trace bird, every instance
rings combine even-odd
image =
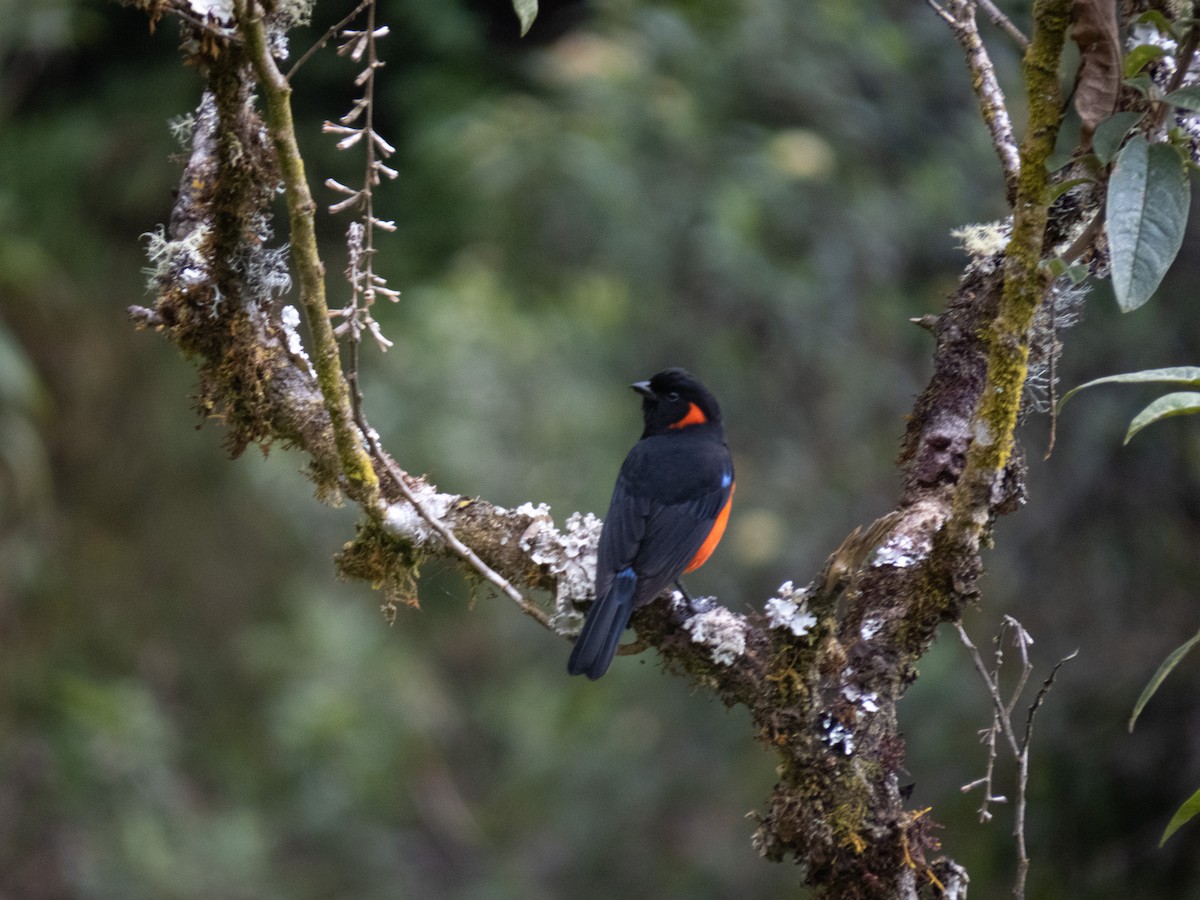
[[[734,470],[716,399],[693,374],[681,368],[668,368],[630,387],[641,395],[644,431],[621,465],[599,541],[594,601],[568,660],[568,673],[598,680],[608,669],[633,612],[651,602],[673,582],[682,591],[678,578],[705,563],[725,533],[735,487]]]

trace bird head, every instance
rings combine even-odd
[[[634,383],[630,386],[643,397],[644,436],[685,429],[692,426],[711,424],[720,425],[721,419],[720,409],[714,397],[695,376],[681,368],[668,368],[654,375],[651,379]]]

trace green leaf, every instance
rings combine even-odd
[[[1161,34],[1169,36],[1177,36],[1173,25],[1160,10],[1150,10],[1136,17],[1133,22],[1137,24],[1153,24]]]
[[[1122,84],[1135,90],[1144,96],[1149,98],[1156,93],[1157,89],[1152,80],[1148,75],[1138,75],[1131,78],[1126,78]]]
[[[1142,113],[1126,111],[1116,113],[1097,126],[1093,138],[1093,150],[1102,163],[1106,165],[1114,159],[1125,137],[1133,127],[1141,119]]]
[[[1138,136],[1131,139],[1119,153],[1109,185],[1106,219],[1112,258],[1112,282],[1118,305],[1124,313],[1142,306],[1155,291],[1179,251],[1186,226],[1190,196],[1190,186],[1180,152],[1168,144],[1148,144],[1144,138]]]
[[[1141,44],[1129,51],[1124,60],[1123,73],[1126,78],[1130,78],[1137,74],[1149,63],[1165,55],[1166,51],[1161,47],[1151,44]]]
[[[1086,281],[1089,276],[1089,271],[1087,265],[1078,263],[1072,265],[1066,269],[1065,273],[1070,280],[1072,284],[1077,286]]]
[[[1200,85],[1192,85],[1169,92],[1164,98],[1164,102],[1192,111],[1200,111]]]
[[[1178,809],[1167,826],[1160,841],[1161,848],[1172,834],[1200,812],[1200,789]]]
[[[1048,190],[1047,203],[1051,204],[1068,191],[1074,187],[1087,183],[1092,183],[1096,179],[1085,177],[1070,179],[1050,185]]]
[[[1054,257],[1047,261],[1046,266],[1051,275],[1056,278],[1066,275],[1074,285],[1081,284],[1088,276],[1088,267],[1083,264],[1070,265],[1060,257]]]
[[[538,0],[512,0],[514,9],[520,22],[520,35],[523,37],[527,34],[535,19],[538,13]]]
[[[1200,411],[1200,393],[1192,392],[1175,392],[1161,397],[1151,403],[1132,420],[1124,440],[1125,445],[1139,431],[1151,424],[1162,419],[1179,415],[1195,414]]]
[[[1200,640],[1200,631],[1194,636],[1169,654],[1154,674],[1136,702],[1128,724],[1128,730],[1132,732],[1137,719],[1147,703],[1167,676],[1182,659]]]
[[[1087,388],[1106,383],[1138,384],[1145,383],[1169,383],[1200,387],[1200,367],[1171,367],[1167,368],[1145,370],[1129,373],[1107,376],[1092,380],[1076,387],[1067,392],[1059,402],[1058,407],[1060,411],[1067,401],[1078,392]]]

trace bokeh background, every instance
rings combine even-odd
[[[0,38],[0,898],[663,898],[796,897],[800,870],[759,861],[749,841],[775,762],[750,739],[747,717],[662,674],[653,655],[623,659],[597,684],[565,677],[568,646],[490,595],[474,598],[453,568],[422,571],[421,606],[387,627],[368,585],[338,583],[329,559],[353,533],[354,513],[318,505],[294,452],[225,457],[220,422],[203,422],[191,408],[192,366],[155,334],[133,332],[124,309],[144,300],[143,235],[167,219],[181,163],[168,123],[195,107],[199,79],[177,62],[177,29],[101,0],[1,0]],[[893,464],[906,413],[929,373],[930,338],[906,320],[939,309],[965,262],[949,230],[1004,215],[1002,187],[954,40],[923,2],[546,0],[532,33],[520,41],[508,0],[381,1],[383,69],[377,118],[401,177],[379,189],[379,208],[400,230],[379,240],[378,268],[404,297],[378,314],[393,349],[366,352],[367,413],[401,463],[449,489],[507,504],[545,500],[561,520],[572,510],[604,511],[616,467],[639,428],[637,400],[624,386],[670,363],[698,371],[722,399],[739,473],[738,506],[725,544],[692,584],[737,608],[758,607],[784,579],[806,580],[849,530],[889,509],[899,484]],[[1072,401],[1048,462],[1046,420],[1027,422],[1030,504],[999,525],[981,603],[966,620],[983,647],[1007,612],[1032,632],[1037,676],[1077,647],[1037,721],[1030,802],[1031,897],[1200,897],[1200,826],[1185,828],[1161,851],[1156,840],[1175,807],[1200,786],[1200,657],[1184,663],[1152,702],[1133,736],[1124,727],[1135,698],[1164,655],[1200,627],[1200,420],[1172,419],[1120,446],[1126,422],[1155,393],[1117,387]],[[915,804],[933,806],[948,851],[972,871],[972,898],[1007,897],[1013,871],[1010,809],[983,826],[959,786],[981,775],[988,701],[953,633],[943,633],[903,708]],[[1066,342],[1062,383],[1148,367],[1200,363],[1200,241],[1194,233],[1157,299],[1135,315],[1120,316],[1102,285]],[[296,78],[298,123],[312,181],[359,179],[361,158],[336,151],[319,126],[350,108],[354,65],[326,51]],[[334,303],[343,296],[345,217],[322,219]],[[299,51],[352,4],[321,0],[315,26],[293,37]],[[999,32],[984,30],[1010,89],[1016,61]],[[1028,3],[1004,4],[1023,25]]]

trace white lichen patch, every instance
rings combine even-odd
[[[861,711],[869,714],[879,710],[879,698],[877,692],[864,692],[856,685],[851,683],[843,686],[842,695],[847,700],[858,707]]]
[[[203,18],[212,18],[224,24],[232,24],[233,16],[233,0],[189,0],[188,5],[193,13]]]
[[[527,516],[534,519],[549,519],[550,513],[550,509],[549,505],[543,502],[536,505],[527,501],[512,511],[516,514]]]
[[[916,542],[910,534],[895,534],[887,541],[878,547],[870,564],[875,567],[889,566],[896,568],[906,568],[914,566],[923,561],[932,549],[932,543],[927,538]]]
[[[596,578],[596,550],[602,525],[601,520],[591,513],[574,512],[569,516],[559,537],[559,558],[550,568],[556,577],[555,614],[551,621],[552,626],[558,628],[560,622],[576,630],[582,625],[582,615],[575,608],[572,599],[590,596],[593,592]]]
[[[746,637],[748,626],[745,618],[722,607],[716,607],[691,617],[682,626],[691,636],[693,642],[706,646],[709,650],[712,660],[719,665],[731,665],[746,652]]]
[[[310,360],[304,348],[298,329],[300,322],[300,315],[295,306],[287,305],[282,308],[280,317],[285,334],[289,353],[293,356],[303,360],[310,375],[316,377]]]
[[[555,608],[549,623],[556,632],[569,635],[577,633],[582,624],[583,614],[575,608],[573,601],[593,596],[596,574],[596,551],[602,523],[594,514],[574,512],[570,515],[561,531],[555,525],[547,505],[526,502],[514,510],[515,514],[527,516],[532,520],[518,540],[518,545],[536,565],[545,567],[555,580]]]
[[[209,265],[202,252],[209,240],[210,230],[206,224],[199,224],[180,240],[168,240],[164,227],[160,225],[155,229],[142,235],[147,242],[146,254],[150,266],[143,270],[149,279],[148,289],[155,290],[163,283],[182,282],[188,289],[210,282]]]
[[[185,149],[190,148],[195,128],[196,121],[194,114],[189,113],[168,119],[168,127],[173,138]]]
[[[877,618],[871,617],[865,619],[860,627],[860,635],[862,640],[866,641],[870,641],[879,633],[883,626],[882,621]]]
[[[389,504],[385,512],[384,527],[387,532],[394,537],[408,540],[418,547],[423,546],[432,539],[440,540],[440,536],[414,506],[406,501]],[[448,494],[441,494],[431,485],[425,482],[417,482],[411,489],[417,501],[430,516],[438,520],[443,520],[457,498]]]
[[[951,231],[951,236],[959,240],[960,245],[967,254],[975,259],[991,257],[1004,251],[1010,238],[1011,225],[1007,220],[988,223],[964,225]]]
[[[821,723],[825,733],[821,739],[832,748],[840,746],[846,755],[852,755],[854,747],[854,734],[850,729],[830,716],[825,716]]]
[[[991,446],[995,440],[994,435],[989,425],[984,420],[976,420],[973,426],[973,432],[972,436],[974,441],[983,446]],[[997,393],[1001,391],[1001,388],[996,388]]]
[[[796,589],[790,580],[779,587],[778,595],[767,601],[765,609],[770,627],[786,629],[796,636],[805,636],[817,623],[817,619],[809,610],[807,604],[807,590],[803,588]]]

